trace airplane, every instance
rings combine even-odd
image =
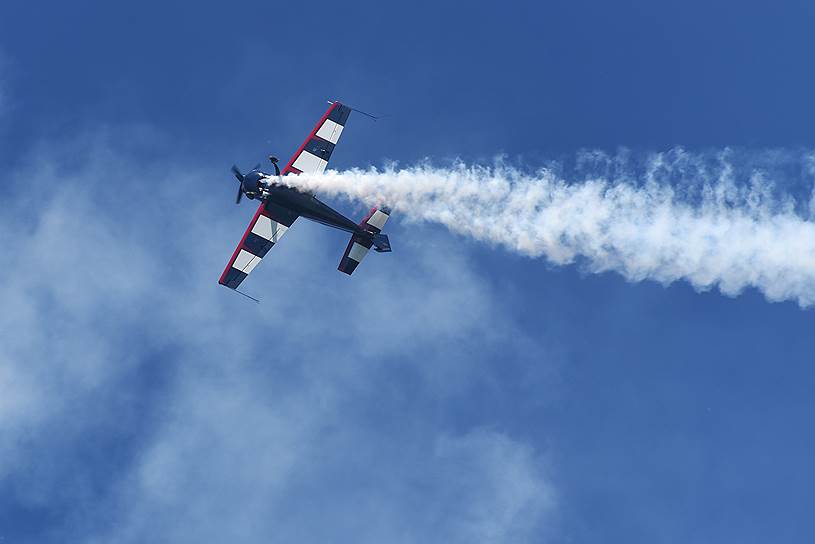
[[[391,252],[390,239],[381,231],[390,215],[388,207],[374,207],[358,224],[319,200],[315,195],[282,184],[282,176],[304,173],[318,174],[323,172],[352,111],[359,111],[334,100],[306,139],[281,172],[277,157],[269,157],[275,172],[273,176],[260,170],[260,164],[245,174],[234,164],[231,170],[239,183],[235,204],[240,204],[242,196],[261,201],[259,206],[220,278],[218,283],[245,295],[237,289],[271,248],[281,239],[297,218],[302,217],[350,233],[351,237],[338,267],[339,271],[351,275],[372,247],[377,252]]]

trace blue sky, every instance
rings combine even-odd
[[[300,221],[246,283],[264,302],[256,306],[218,286],[217,279],[252,213],[248,204],[236,208],[229,166],[292,154],[332,97],[388,117],[376,123],[353,116],[332,159],[333,168],[458,159],[490,162],[498,153],[532,168],[588,150],[658,152],[678,146],[701,154],[734,145],[746,153],[813,149],[815,77],[810,69],[815,8],[805,2],[567,2],[318,4],[144,2],[125,6],[89,1],[49,5],[11,1],[0,7],[0,248],[3,262],[0,319],[0,542],[327,542],[811,542],[815,535],[808,506],[813,485],[813,313],[792,302],[771,303],[753,289],[733,298],[680,283],[630,282],[615,273],[592,274],[582,265],[558,266],[453,235],[436,225],[395,220],[389,230],[395,253],[369,258],[350,280],[335,271],[345,236]],[[346,213],[360,215],[360,205],[336,202]]]

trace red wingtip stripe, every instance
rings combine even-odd
[[[219,283],[223,283],[229,271],[243,246],[246,239],[249,233],[255,224],[258,218],[262,213],[264,205],[261,202],[257,210],[235,250],[232,255],[219,280]]]
[[[312,137],[315,137],[317,132],[333,110],[335,108],[341,103],[336,100],[326,111],[316,124],[315,126],[298,149],[292,156],[284,169],[284,174],[296,172],[297,173],[301,173],[300,171],[293,167],[293,164]]]

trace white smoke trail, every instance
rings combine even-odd
[[[756,287],[771,301],[794,299],[803,307],[815,303],[815,224],[796,209],[797,204],[790,196],[774,197],[773,188],[758,171],[752,173],[747,184],[736,185],[732,167],[725,163],[716,173],[695,168],[690,186],[659,181],[660,156],[651,160],[645,176],[632,180],[626,173],[611,178],[596,175],[571,184],[547,168],[530,175],[500,162],[490,167],[457,164],[443,169],[426,164],[404,169],[330,171],[318,176],[285,177],[286,183],[325,195],[342,196],[371,204],[386,203],[397,213],[411,220],[441,223],[454,232],[505,247],[531,257],[543,256],[556,265],[579,261],[594,272],[615,271],[632,281],[652,279],[666,284],[684,278],[700,291],[716,287],[731,297],[749,287]]]

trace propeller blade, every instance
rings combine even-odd
[[[235,176],[238,180],[238,181],[242,183],[244,178],[243,174],[240,171],[236,165],[233,165],[231,169],[231,170]]]
[[[243,195],[243,193],[242,186],[239,186],[236,198],[236,204],[239,204]]]

